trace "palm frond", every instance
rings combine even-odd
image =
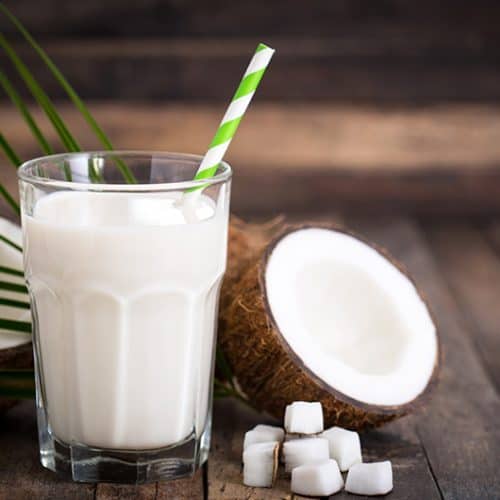
[[[2,235],[0,235],[0,241],[2,241],[13,248],[21,252],[22,252],[22,247],[17,244],[8,238]]]
[[[7,140],[1,132],[0,134],[0,147],[13,166],[17,168],[21,164],[21,160]],[[14,198],[0,182],[0,194],[6,201],[16,214],[19,215],[20,213],[20,208],[18,204]]]
[[[30,304],[27,302],[19,301],[11,299],[1,298],[0,296],[0,305],[2,305],[17,308],[26,309],[30,309]]]
[[[231,369],[222,350],[217,345],[216,352],[216,358],[217,366],[220,372],[225,379],[232,384],[233,378],[233,374]]]
[[[33,399],[35,396],[35,390],[34,371],[30,369],[27,370],[14,369],[10,370],[0,370],[0,397],[7,397],[13,399]]]
[[[2,273],[20,277],[24,277],[24,275],[23,271],[9,267],[5,266],[0,266],[0,273]]]
[[[0,9],[9,19],[15,26],[29,44],[37,53],[44,62],[50,71],[79,111],[105,149],[110,150],[114,149],[110,140],[99,125],[80,97],[49,56],[41,46],[34,39],[28,31],[11,11],[4,5],[0,3]],[[123,161],[118,160],[117,165],[127,183],[137,183],[136,178]]]
[[[26,322],[22,321],[5,319],[6,318],[0,318],[0,329],[8,330],[18,332],[25,334],[31,334],[32,328],[30,322]]]
[[[0,281],[0,290],[12,291],[12,292],[28,294],[28,290],[26,286],[21,284],[4,281]]]
[[[17,154],[7,140],[1,132],[0,134],[0,146],[4,152],[4,153],[9,160],[12,164],[13,166],[17,168],[22,162]]]
[[[54,151],[44,136],[28,108],[13,86],[10,81],[4,73],[0,70],[0,83],[11,100],[18,110],[30,129],[33,135],[37,140],[42,150],[46,154],[53,154]]]
[[[49,97],[42,89],[33,75],[4,36],[0,32],[0,45],[4,50],[6,54],[16,69],[18,73],[50,121],[58,134],[62,143],[68,152],[77,152],[81,150],[79,144],[69,131]]]
[[[20,215],[20,208],[18,204],[15,200],[0,182],[0,194],[7,202],[13,210],[17,215]]]

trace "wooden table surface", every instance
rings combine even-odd
[[[361,436],[365,461],[391,459],[394,470],[394,490],[389,499],[500,499],[500,433],[498,423],[500,403],[500,223],[494,220],[468,221],[423,221],[402,216],[388,217],[342,217],[332,214],[332,218],[343,220],[347,225],[388,249],[405,264],[428,299],[435,316],[443,345],[444,358],[439,385],[425,410]],[[282,472],[273,490],[243,487],[240,466],[243,433],[257,423],[270,422],[268,418],[243,407],[237,402],[226,400],[215,403],[213,443],[208,466],[192,479],[141,486],[101,484],[96,485],[76,484],[61,479],[41,467],[38,462],[35,418],[32,402],[25,402],[0,418],[0,499],[75,499],[79,498],[120,499],[274,499],[296,498],[289,492],[289,481]],[[335,498],[356,498],[341,492]]]

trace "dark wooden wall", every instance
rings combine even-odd
[[[237,169],[233,192],[233,208],[237,213],[270,215],[279,212],[323,211],[335,207],[359,211],[462,214],[500,214],[500,1],[485,0],[321,0],[135,0],[4,0],[54,59],[90,107],[116,147],[184,151],[203,154],[237,81],[258,41],[265,41],[278,50],[243,126],[226,157]],[[65,97],[55,81],[5,18],[0,15],[0,30],[10,40],[60,109],[84,149],[100,148],[76,112],[57,99]],[[40,155],[39,149],[13,106],[0,96],[0,128],[23,160]],[[17,81],[5,56],[0,52],[0,67]],[[15,175],[7,169],[0,176],[10,186],[15,186]],[[44,129],[59,151],[61,147],[47,123]]]
[[[469,1],[357,0],[306,1],[302,0],[207,1],[195,0],[6,0],[5,4],[13,10],[60,64],[71,81],[86,98],[154,100],[158,99],[227,100],[234,82],[225,80],[223,76],[240,72],[256,43],[263,39],[278,49],[279,53],[260,96],[260,100],[332,100],[352,103],[399,104],[425,104],[445,101],[488,102],[500,98],[500,2],[488,0]],[[15,44],[53,96],[61,96],[60,91],[25,45]],[[13,41],[19,39],[3,17],[0,21],[1,30]]]

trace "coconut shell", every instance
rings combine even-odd
[[[241,388],[253,405],[281,420],[287,405],[295,401],[318,401],[322,403],[326,427],[336,425],[349,429],[358,430],[376,427],[408,413],[415,405],[420,404],[436,381],[438,359],[431,380],[423,394],[410,403],[400,406],[387,406],[371,405],[355,400],[327,385],[310,370],[290,347],[278,328],[267,300],[265,282],[265,271],[269,257],[277,243],[290,232],[307,227],[326,227],[325,226],[292,226],[285,229],[273,242],[268,245],[260,258],[244,273],[242,277],[233,287],[233,297],[223,314],[224,320],[223,327],[219,333],[219,344]],[[387,258],[386,253],[371,244]],[[327,227],[339,231],[338,227]]]
[[[29,369],[33,367],[33,358],[32,343],[30,342],[14,347],[0,350],[0,369]],[[18,401],[16,400],[0,398],[0,415],[15,405]]]
[[[253,223],[247,223],[235,216],[231,216],[228,233],[228,247],[227,266],[224,278],[223,286],[221,292],[221,303],[223,304],[231,300],[232,296],[232,287],[255,260],[263,251],[265,247],[279,231],[283,228],[284,222],[283,217],[279,216],[266,222],[261,224]]]
[[[234,296],[234,287],[241,278],[244,273],[262,252],[273,236],[276,233],[283,227],[283,217],[279,216],[262,224],[252,223],[248,223],[237,217],[232,215],[230,219],[228,234],[228,246],[227,265],[220,293],[218,324],[218,332],[226,330],[224,314],[227,310]],[[220,380],[225,380],[225,374],[216,366],[216,377]]]

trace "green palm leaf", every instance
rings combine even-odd
[[[19,301],[11,299],[1,298],[0,299],[0,305],[2,305],[17,308],[26,309],[30,309],[30,304],[27,302]]]
[[[76,152],[81,150],[79,145],[75,138],[70,133],[50,99],[40,86],[37,81],[27,67],[23,62],[3,35],[0,32],[0,45],[3,49],[32,94],[49,119],[60,138],[62,143],[68,152]]]
[[[32,330],[31,323],[22,321],[12,320],[1,318],[0,321],[0,329],[9,330],[18,332],[22,332],[24,334],[30,334]]]
[[[24,293],[24,294],[28,293],[28,290],[26,286],[21,284],[3,281],[0,281],[0,290],[12,291],[13,292],[20,293]]]
[[[21,252],[22,252],[22,247],[17,244],[8,238],[2,235],[0,235],[0,241],[2,241],[13,248]]]
[[[15,200],[5,188],[1,183],[0,186],[0,195],[4,198],[14,211],[17,215],[20,215],[20,208],[16,201]]]
[[[14,15],[1,3],[0,8],[3,12],[16,27],[30,45],[38,54],[84,118],[105,149],[110,150],[114,149],[112,143],[98,124],[95,119],[76,92],[49,56]],[[122,160],[118,159],[117,164],[126,182],[131,183],[137,183],[136,178]]]
[[[8,142],[2,133],[0,133],[0,146],[9,160],[16,168],[22,163],[18,155],[17,154]]]
[[[20,277],[24,277],[24,273],[21,271],[10,267],[4,266],[0,266],[0,273],[2,273]]]
[[[0,395],[7,397],[18,399],[33,399],[35,395],[35,389],[34,374],[33,370],[18,370],[14,369],[12,370],[0,370]]]
[[[6,156],[13,165],[17,168],[21,163],[20,159],[3,135],[0,132],[0,147],[4,152]],[[6,201],[16,214],[19,215],[20,213],[20,208],[18,204],[12,196],[0,182],[0,194]]]
[[[0,83],[13,103],[17,108],[30,129],[32,133],[39,143],[43,152],[46,154],[53,154],[54,151],[44,136],[27,107],[9,80],[5,74],[0,70]]]

